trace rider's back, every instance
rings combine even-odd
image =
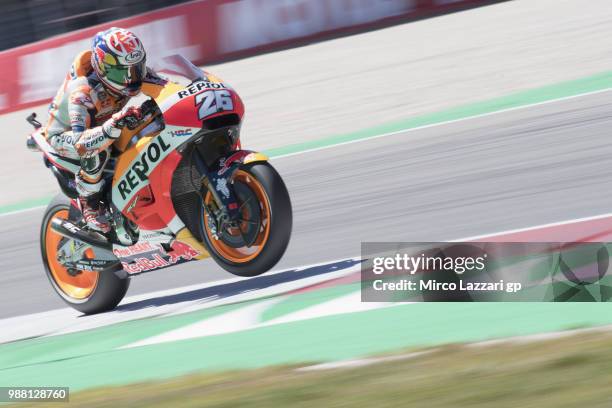
[[[93,70],[91,63],[91,51],[83,51],[77,55],[71,66],[70,70],[66,76],[63,83],[49,107],[49,120],[47,124],[47,136],[72,130],[82,131],[86,129],[73,129],[74,126],[81,127],[84,122],[88,128],[100,125],[115,113],[121,110],[127,102],[128,98],[124,97],[115,98],[107,92]]]

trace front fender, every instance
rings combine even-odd
[[[258,162],[264,162],[268,160],[268,157],[261,153],[247,150],[240,150],[235,152],[225,159],[218,171],[209,172],[206,176],[209,178],[209,189],[220,208],[226,209],[231,219],[235,219],[238,215],[238,209],[237,200],[232,189],[227,188],[228,184],[238,169],[243,165]]]
[[[253,163],[258,162],[266,162],[270,159],[262,153],[248,150],[239,150],[234,153],[226,159],[223,165],[219,170],[217,174],[218,176],[222,176],[230,170],[235,169],[241,165]]]
[[[257,162],[265,162],[269,161],[269,157],[262,153],[258,152],[251,152],[246,156],[245,156],[242,162],[242,164],[247,164]]]

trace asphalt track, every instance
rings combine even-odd
[[[612,123],[612,91],[594,94],[465,120],[272,160],[275,166],[286,180],[294,205],[294,230],[291,245],[276,270],[331,260],[359,256],[361,241],[426,241],[447,240],[611,212],[612,194],[609,187],[612,142],[609,133]],[[47,282],[41,264],[38,246],[38,232],[42,210],[31,210],[0,218],[0,318],[15,316],[64,307]],[[205,260],[133,278],[130,295],[222,279],[230,276],[211,261]]]
[[[612,65],[612,55],[608,42],[600,39],[612,37],[612,8],[608,0],[582,0],[514,0],[423,20],[205,67],[232,85],[240,94],[247,108],[247,116],[243,125],[246,145],[255,150],[267,150],[387,124],[509,95],[606,73]],[[24,202],[39,202],[55,191],[53,176],[41,163],[40,155],[30,153],[24,147],[25,136],[32,130],[24,118],[34,110],[45,120],[46,103],[36,107],[0,116],[1,141],[4,154],[0,163],[0,211],[9,206],[22,207]],[[59,54],[57,63],[68,68],[71,56]],[[152,59],[160,48],[150,44]]]

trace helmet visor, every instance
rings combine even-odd
[[[144,60],[139,63],[134,65],[116,65],[104,64],[105,75],[105,79],[117,87],[117,89],[126,89],[132,91],[139,91],[146,71],[146,65]]]

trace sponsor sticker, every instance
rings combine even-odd
[[[170,149],[171,145],[165,142],[161,135],[149,144],[140,155],[132,164],[130,168],[117,184],[117,188],[122,200],[129,199],[133,193],[139,190],[142,183],[148,180],[148,175],[159,161],[165,157]]]
[[[180,129],[178,130],[172,131],[170,132],[173,137],[189,137],[193,134],[191,129]]]
[[[160,251],[161,247],[153,244],[149,242],[143,242],[124,248],[116,248],[112,251],[116,256],[121,258],[138,255],[155,251]]]
[[[178,92],[178,95],[180,99],[196,94],[204,90],[215,89],[227,89],[226,85],[222,83],[217,83],[209,81],[198,81],[185,89]]]
[[[133,251],[138,251],[147,248],[153,248],[152,250],[159,251],[150,256],[142,256],[138,257],[131,262],[122,262],[123,269],[128,273],[133,274],[150,271],[174,265],[183,262],[192,260],[200,254],[188,245],[182,242],[174,241],[171,247],[172,250],[165,256],[166,253],[161,248],[150,243],[143,243],[141,248],[136,248],[139,244],[128,248],[128,250],[134,248]],[[145,253],[151,251],[142,251]]]
[[[130,63],[136,63],[140,62],[143,58],[144,57],[144,53],[140,50],[136,50],[132,52],[125,56],[125,60]]]

